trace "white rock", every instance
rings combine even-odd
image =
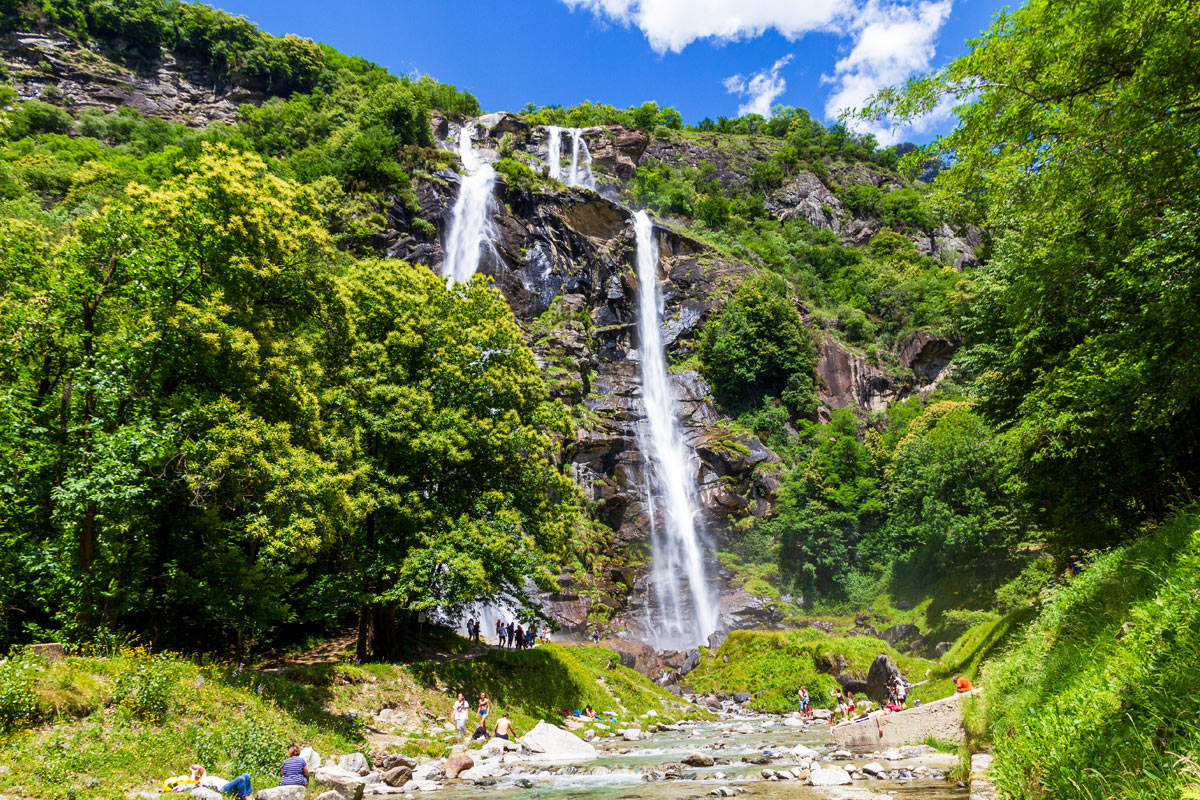
[[[843,749],[839,749],[832,752],[831,757],[835,759],[843,759],[852,758],[853,754],[849,751]]]
[[[370,771],[366,757],[361,753],[356,752],[341,757],[338,762],[338,767],[343,770],[363,776],[367,775]]]
[[[285,786],[278,786],[260,790],[255,793],[256,800],[302,800],[306,793],[306,786],[302,785],[287,785]]]
[[[791,749],[790,753],[794,756],[801,758],[814,758],[819,756],[819,752],[803,744],[799,744]]]
[[[784,720],[782,724],[787,727],[801,727],[805,724],[802,720],[794,717],[789,717]]]
[[[201,786],[188,793],[193,800],[224,800],[220,792],[203,786]]]
[[[878,775],[884,772],[883,768],[877,762],[871,762],[862,766],[862,772],[873,775]]]
[[[850,775],[846,770],[839,768],[820,768],[811,771],[808,780],[809,784],[815,786],[829,786],[846,785],[851,783],[852,779]]]
[[[321,756],[311,747],[305,746],[301,751],[299,755],[306,763],[310,772],[314,772],[321,767]]]
[[[629,728],[622,732],[622,739],[625,741],[634,742],[639,741],[642,737],[642,730],[635,728]]]
[[[522,756],[522,760],[557,764],[578,763],[595,759],[598,755],[596,748],[576,735],[557,726],[541,721],[520,739],[522,745],[530,752],[529,756]]]

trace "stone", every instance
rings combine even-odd
[[[406,766],[400,765],[385,771],[382,775],[382,782],[388,785],[397,787],[402,786],[408,781],[412,774],[412,770]]]
[[[457,753],[449,756],[446,760],[444,765],[445,775],[448,780],[452,780],[458,777],[460,773],[475,766],[474,761],[471,757],[464,753]]]
[[[739,704],[743,704],[747,702],[751,699],[751,694],[748,692],[734,692],[733,697],[734,701]]]
[[[597,736],[596,731],[588,729],[590,730],[585,731],[582,737],[585,741],[590,742],[594,740]]]
[[[799,744],[790,750],[791,755],[801,758],[815,758],[819,756],[819,752],[803,744]]]
[[[314,800],[343,800],[341,794],[334,790],[329,790],[317,796]]]
[[[867,694],[869,698],[881,704],[888,700],[888,685],[893,679],[902,677],[898,668],[891,658],[885,654],[880,654],[875,658],[870,667],[867,676]]]
[[[356,752],[341,757],[338,762],[338,767],[348,772],[351,772],[361,776],[368,774],[370,770],[366,757],[361,753]]]
[[[531,752],[530,756],[522,756],[523,760],[545,763],[577,763],[595,759],[598,755],[596,748],[573,733],[540,720],[534,728],[521,737],[522,746]]]
[[[193,800],[224,800],[223,795],[218,791],[201,786],[188,793]]]
[[[711,756],[698,752],[694,752],[680,760],[682,763],[694,767],[710,767],[714,765],[714,760]]]
[[[621,735],[624,741],[634,742],[639,741],[642,737],[642,731],[638,728],[630,728],[623,731]]]
[[[319,754],[311,747],[306,746],[302,748],[299,757],[305,760],[310,773],[315,772],[320,767],[322,762]]]
[[[306,793],[307,787],[303,785],[287,785],[285,786],[279,786],[258,790],[255,795],[256,800],[302,800]],[[361,798],[361,784],[357,795]]]
[[[845,769],[837,768],[819,768],[811,771],[808,777],[808,785],[821,787],[828,786],[846,785],[852,783],[852,777]]]
[[[483,744],[480,751],[481,757],[497,757],[502,755],[506,752],[515,752],[521,748],[513,742],[497,738],[492,738]]]
[[[862,766],[861,771],[870,775],[878,776],[885,771],[877,762],[871,762]]]
[[[381,766],[386,770],[392,769],[399,766],[407,767],[410,771],[416,768],[418,764],[417,759],[401,754],[397,754],[393,753],[386,756],[382,761]]]
[[[361,800],[365,784],[364,778],[355,773],[336,766],[331,767],[325,766],[313,773],[313,781],[327,785],[345,800]]]

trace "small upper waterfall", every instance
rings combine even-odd
[[[591,168],[592,158],[581,128],[569,128],[572,139],[571,159],[565,182],[571,187],[582,187],[594,190],[596,186],[595,178]],[[561,126],[547,126],[547,161],[550,177],[556,180],[563,180],[562,173]]]
[[[562,173],[561,156],[561,128],[558,126],[548,126],[547,131],[548,138],[547,143],[548,148],[547,157],[550,178],[557,180],[561,180]]]
[[[716,598],[707,581],[703,544],[697,522],[693,456],[684,443],[678,421],[677,405],[667,368],[661,328],[664,300],[658,281],[658,251],[650,219],[643,210],[635,214],[637,254],[639,351],[642,395],[647,416],[638,433],[640,447],[649,464],[646,483],[648,508],[652,529],[652,582],[661,623],[657,626],[658,646],[691,647],[705,643],[717,624]]]
[[[470,125],[463,125],[459,138],[459,155],[468,174],[461,179],[458,195],[453,206],[442,271],[448,283],[465,282],[478,270],[481,248],[493,249],[492,238],[493,226],[492,217],[493,191],[496,174],[491,165],[483,161],[474,151]]]

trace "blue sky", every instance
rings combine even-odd
[[[490,0],[394,0],[214,0],[218,7],[247,17],[271,33],[304,35],[380,64],[395,73],[426,73],[474,92],[486,110],[518,110],[527,103],[571,105],[588,99],[624,107],[650,100],[679,109],[687,122],[767,108],[774,102],[806,108],[818,119],[832,121],[838,108],[859,103],[872,90],[941,64],[963,52],[965,39],[978,35],[1005,4],[996,0]],[[948,115],[940,113],[916,127],[898,131],[881,127],[874,131],[883,142],[902,140],[924,141],[948,125]]]

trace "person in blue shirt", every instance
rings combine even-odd
[[[282,762],[280,785],[307,785],[308,781],[309,771],[307,763],[300,755],[301,749],[297,744],[290,744],[287,750],[288,757]]]

